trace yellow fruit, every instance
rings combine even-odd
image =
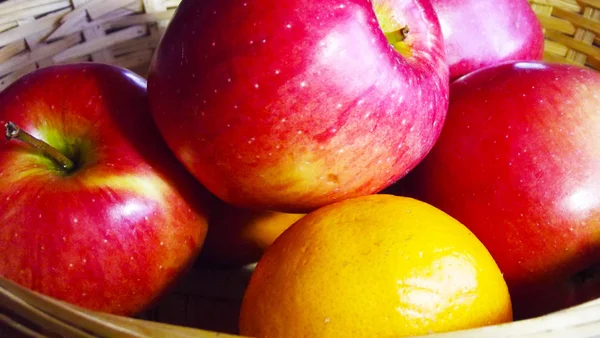
[[[213,208],[209,221],[208,232],[202,250],[197,261],[198,265],[226,267],[240,267],[244,265],[257,262],[268,246],[272,244],[275,239],[294,222],[301,218],[305,214],[286,213],[266,210],[262,211],[243,209],[218,201]]]
[[[350,199],[323,207],[305,216],[285,231],[265,252],[257,265],[243,299],[240,317],[240,335],[257,337],[393,337],[449,331],[512,321],[511,303],[506,284],[495,262],[487,250],[469,230],[457,221],[433,206],[411,198],[379,194]]]

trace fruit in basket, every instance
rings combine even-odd
[[[48,67],[28,74],[0,93],[0,121],[7,131],[8,139],[0,143],[0,275],[29,288],[59,299],[91,309],[130,316],[148,307],[170,287],[198,254],[206,234],[205,197],[207,193],[176,159],[162,140],[149,112],[145,80],[133,73],[114,66],[88,63]],[[30,136],[45,144],[36,149],[27,143]]]
[[[448,69],[444,59],[443,39],[437,18],[429,2],[424,0],[404,0],[392,2],[363,0],[344,3],[332,0],[256,1],[197,1],[183,0],[157,48],[149,73],[149,94],[152,112],[164,138],[181,162],[216,196],[230,204],[249,209],[302,213],[332,202],[378,191],[402,177],[420,161],[437,139],[446,113],[448,96]]]
[[[398,336],[415,335],[456,330],[512,321],[511,301],[506,284],[495,262],[485,247],[468,229],[451,217],[430,205],[414,199],[389,195],[378,194],[353,198],[325,206],[310,213],[295,223],[276,239],[259,261],[245,292],[240,312],[240,335],[257,337],[355,337]]]
[[[286,213],[268,210],[250,210],[236,207],[218,200],[211,208],[211,214],[209,220],[209,229],[201,252],[196,263],[201,266],[238,267],[257,262],[264,252],[282,232],[299,219],[306,215],[301,213]]]
[[[471,229],[490,251],[505,276],[513,298],[515,318],[524,318],[543,314],[600,296],[600,137],[600,74],[590,69],[576,66],[543,62],[510,62],[477,71],[454,82],[451,87],[451,100],[446,124],[438,142],[430,154],[410,175],[413,195],[445,211]]]
[[[511,60],[538,60],[542,59],[544,38],[542,28],[528,0],[431,0],[440,22],[444,38],[446,51],[446,59],[450,68],[450,78],[454,80],[477,69]]]

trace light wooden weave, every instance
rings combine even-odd
[[[532,7],[544,29],[545,41],[545,47],[544,58],[548,60],[587,66],[596,70],[600,70],[600,0],[529,0]]]
[[[114,64],[131,69],[144,76],[157,43],[180,1],[171,0],[0,0],[0,90],[32,70],[50,65],[86,61]],[[227,336],[224,334],[194,329],[200,328],[222,332],[234,332],[243,290],[251,271],[242,269],[233,271],[196,271],[190,275],[156,307],[136,319],[112,316],[84,310],[26,290],[0,277],[0,338],[13,338],[16,334],[27,337],[39,337],[56,334],[68,337],[206,337]],[[600,71],[600,0],[529,0],[543,27],[546,40],[544,58],[548,60],[581,65]],[[451,338],[462,337],[570,337],[579,338],[600,336],[600,299],[576,307],[538,318],[501,325],[431,336]],[[177,325],[170,326],[159,322]]]
[[[55,64],[88,61],[113,64],[129,68],[144,75],[151,56],[157,43],[180,0],[10,0],[0,3],[0,90],[24,74],[34,69]]]

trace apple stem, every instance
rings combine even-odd
[[[390,32],[386,32],[385,35],[388,41],[389,42],[393,45],[397,43],[398,42],[404,41],[407,37],[410,31],[409,27],[405,25],[405,26],[397,30]]]
[[[41,151],[44,155],[53,160],[66,170],[68,171],[73,168],[74,164],[69,158],[47,143],[36,138],[23,130],[14,123],[12,121],[5,124],[6,139],[9,140],[15,139],[23,142]]]

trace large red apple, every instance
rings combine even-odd
[[[0,275],[31,289],[87,308],[118,314],[130,315],[145,309],[163,294],[189,266],[198,253],[205,239],[207,220],[204,208],[206,193],[179,163],[162,140],[149,113],[145,80],[126,70],[111,65],[87,64],[55,66],[28,74],[0,93],[0,122],[6,127],[8,139],[0,143]],[[42,142],[50,151],[28,145],[27,134]],[[67,160],[62,161],[56,153],[66,156]]]
[[[510,62],[476,71],[454,82],[451,86],[450,102],[447,120],[438,141],[429,155],[406,179],[416,191],[415,196],[440,208],[470,228],[487,247],[498,263],[510,288],[516,318],[532,317],[570,306],[600,296],[600,74],[588,69],[571,65],[531,62]]]
[[[450,69],[450,76],[452,80],[480,68],[508,61],[541,60],[543,53],[543,44],[544,40],[542,28],[531,6],[527,0],[431,0],[441,25],[446,49],[446,59]]]
[[[438,21],[428,0],[372,1],[297,0],[285,1],[206,1],[184,0],[180,5],[159,45],[151,67],[148,82],[152,113],[164,138],[181,162],[212,192],[227,203],[249,209],[302,212],[342,199],[376,192],[402,177],[420,161],[437,139],[447,110],[448,90],[448,68],[444,60],[443,41]]]

